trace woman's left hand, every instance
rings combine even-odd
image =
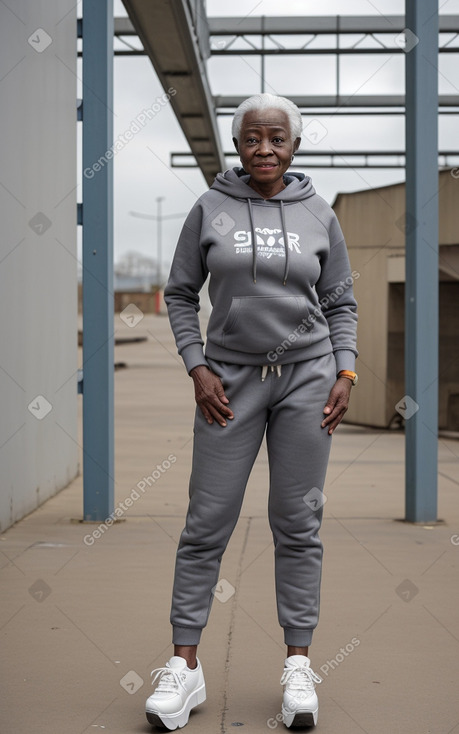
[[[328,427],[328,433],[331,435],[343,418],[348,408],[350,394],[352,386],[352,381],[345,377],[339,377],[336,381],[330,392],[329,397],[323,412],[326,416],[321,425],[322,428]]]

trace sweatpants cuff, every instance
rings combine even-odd
[[[305,647],[310,645],[312,641],[313,629],[305,629],[305,630],[294,628],[284,628],[284,644],[291,646]]]
[[[176,645],[198,645],[200,641],[202,630],[201,628],[195,628],[181,627],[173,625],[173,636],[172,643]]]

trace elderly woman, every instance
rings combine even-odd
[[[209,191],[199,198],[185,222],[175,253],[165,297],[177,347],[194,384],[197,405],[189,509],[177,552],[171,616],[175,654],[164,667],[153,671],[159,682],[146,704],[148,722],[173,730],[186,724],[191,709],[206,699],[202,666],[196,654],[202,631],[207,622],[222,558],[239,515],[247,481],[266,431],[270,471],[269,520],[274,542],[277,608],[287,650],[281,682],[283,686],[282,718],[286,726],[317,723],[318,702],[314,684],[321,680],[311,669],[308,649],[318,620],[322,549],[318,533],[322,516],[322,495],[332,435],[347,410],[351,386],[356,383],[356,305],[352,290],[353,281],[342,231],[331,207],[315,192],[310,177],[287,172],[301,140],[302,120],[298,108],[288,99],[262,93],[245,100],[235,112],[232,128],[233,140],[243,166],[218,175]],[[208,326],[205,352],[198,319],[199,292],[210,273],[209,292],[213,308]]]

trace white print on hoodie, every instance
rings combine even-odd
[[[277,238],[273,235],[283,234],[281,229],[276,229],[262,228],[256,227],[255,231],[257,235],[257,253],[259,257],[271,258],[274,254],[285,259],[284,236]],[[234,233],[235,244],[234,242],[235,252],[238,254],[252,253],[252,236],[250,231],[240,230]],[[301,254],[299,242],[299,234],[290,232],[287,232],[289,250]],[[264,240],[261,235],[268,235]]]

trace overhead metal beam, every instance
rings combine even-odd
[[[289,94],[289,98],[301,109],[336,107],[404,107],[405,103],[405,95],[356,95],[352,94],[348,95],[343,94],[341,95],[304,95],[298,96]],[[237,108],[246,97],[243,95],[218,95],[213,97],[215,106],[218,109]],[[441,95],[438,99],[438,105],[441,107],[459,107],[459,94],[452,95]]]
[[[406,26],[404,15],[390,16],[349,16],[288,16],[212,17],[206,18],[210,35],[294,35],[323,34],[400,33]],[[114,21],[114,36],[137,36],[137,32],[129,17],[117,17]],[[458,32],[459,15],[443,15],[439,15],[439,32]]]
[[[349,168],[358,169],[362,168],[383,169],[406,168],[405,151],[354,151],[300,150],[295,153],[295,166],[310,168]],[[170,168],[194,168],[198,165],[191,152],[170,152]],[[439,160],[438,164],[439,168],[452,168],[459,165],[459,151],[438,151]],[[224,154],[227,162],[233,158],[238,159],[237,152],[228,151]],[[448,158],[457,159],[448,161]],[[390,163],[389,159],[395,159]]]
[[[322,48],[312,47],[284,48],[278,47],[252,48],[238,48],[232,47],[225,49],[220,49],[212,46],[212,56],[282,56],[312,55],[317,56],[321,55],[334,56],[343,56],[350,55],[354,56],[363,55],[379,55],[383,54],[387,55],[400,54],[404,53],[403,49],[396,46],[389,47],[377,46],[368,47],[363,46],[344,48]],[[442,53],[453,54],[459,54],[459,47],[449,46],[440,48]],[[137,51],[120,51],[119,55],[132,55],[130,54],[142,55]]]
[[[184,0],[123,0],[134,29],[151,61],[166,94],[173,90],[169,101],[191,149],[208,184],[212,183],[215,175],[225,167],[211,93],[204,62],[210,52],[206,17],[202,0],[193,4],[193,11],[190,10],[190,3]]]
[[[439,342],[438,273],[439,257],[438,234],[438,158],[437,154],[438,38],[438,0],[406,0],[406,23],[416,42],[406,56],[406,269],[405,296],[405,396],[400,407],[405,418],[406,434],[406,479],[405,484],[406,520],[425,523],[437,520],[438,424],[438,356]]]
[[[137,32],[130,18],[128,17],[115,17],[114,20],[114,36],[138,36]]]
[[[84,521],[104,521],[114,510],[114,367],[113,224],[113,156],[109,156],[113,142],[113,0],[83,0],[83,141],[82,148],[83,170],[83,203],[82,212],[83,234],[83,457]]]
[[[381,33],[398,34],[406,28],[405,15],[397,15],[385,16],[381,15],[361,16],[336,15],[324,16],[253,16],[249,15],[244,17],[208,17],[208,23],[210,35],[257,35],[340,34]],[[441,15],[439,21],[439,31],[444,32],[457,32],[459,21],[458,15]]]
[[[343,117],[367,117],[378,117],[390,116],[394,117],[405,116],[405,107],[393,108],[384,108],[380,109],[372,108],[367,109],[358,107],[353,109],[340,107],[332,110],[324,108],[320,109],[314,108],[302,109],[304,115],[318,117],[322,116],[329,117],[336,115]],[[459,108],[451,107],[443,107],[438,110],[439,117],[459,115]],[[232,117],[234,114],[234,109],[230,108],[220,109],[218,111],[218,117]]]

